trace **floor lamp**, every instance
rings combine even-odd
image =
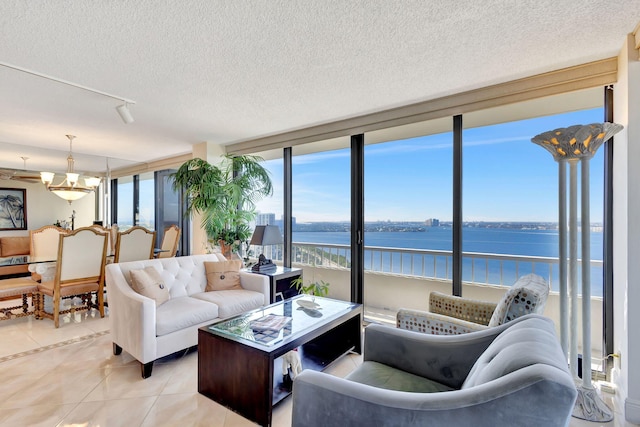
[[[559,166],[559,266],[560,318],[561,345],[569,362],[569,367],[576,383],[578,394],[573,413],[573,417],[598,422],[607,422],[613,419],[613,413],[601,399],[592,384],[591,377],[591,280],[590,237],[589,162],[600,146],[624,127],[614,123],[597,123],[586,125],[577,125],[545,132],[532,138],[532,142],[544,148],[551,153]],[[578,264],[577,251],[578,233],[577,210],[578,202],[577,165],[581,164],[581,198],[582,308],[582,382],[578,377],[578,347],[577,343],[578,331]],[[567,217],[566,212],[566,163],[569,163],[569,270],[567,287],[566,252]]]

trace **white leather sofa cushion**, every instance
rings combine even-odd
[[[172,298],[156,308],[156,336],[161,336],[199,324],[203,322],[217,318],[219,313],[216,305],[195,298],[187,297]]]
[[[241,289],[239,290],[226,290],[198,293],[191,296],[214,304],[218,306],[218,314],[220,318],[225,318],[261,307],[264,301],[263,293]]]

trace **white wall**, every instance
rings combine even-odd
[[[640,423],[640,367],[636,364],[640,357],[640,334],[638,330],[640,323],[640,312],[637,308],[640,303],[640,236],[640,190],[640,167],[634,163],[640,159],[640,64],[638,60],[638,53],[634,48],[634,38],[629,35],[620,53],[618,64],[618,81],[614,88],[614,121],[624,126],[624,130],[614,137],[614,257],[614,351],[622,355],[612,373],[612,378],[618,387],[618,396],[625,409],[625,417],[629,422]]]
[[[26,189],[26,204],[27,226],[28,230],[25,231],[0,231],[0,236],[23,235],[27,235],[29,230],[36,229],[46,225],[51,225],[57,220],[70,220],[73,210],[76,210],[75,224],[75,228],[92,225],[95,218],[95,197],[94,193],[90,193],[83,198],[74,202],[70,205],[65,201],[47,190],[43,184],[39,183],[29,183],[11,180],[0,180],[0,188],[22,188]]]

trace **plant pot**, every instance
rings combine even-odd
[[[232,250],[232,245],[227,244],[227,243],[222,240],[219,240],[218,243],[220,247],[221,252],[223,256],[229,260],[231,260],[233,255]]]

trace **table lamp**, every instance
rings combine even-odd
[[[265,246],[282,244],[283,240],[278,227],[273,225],[258,225],[255,229],[250,242],[250,245]],[[266,258],[264,254],[260,254],[258,261],[259,262],[252,267],[252,272],[268,272],[276,269],[276,265],[271,260]]]

